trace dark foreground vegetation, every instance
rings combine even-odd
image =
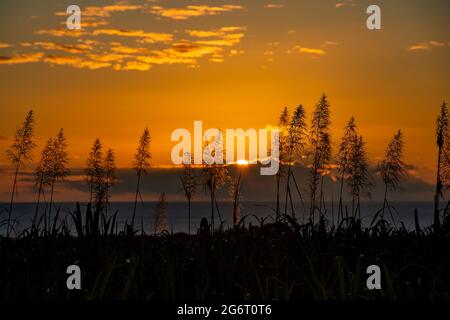
[[[142,235],[131,230],[106,232],[88,211],[77,236],[71,236],[62,228],[48,233],[26,232],[17,238],[0,237],[0,296],[1,300],[22,299],[56,299],[60,300],[113,299],[164,300],[168,299],[201,300],[248,299],[449,299],[450,279],[450,220],[447,215],[440,226],[408,231],[404,228],[392,228],[387,221],[381,219],[369,228],[362,228],[356,218],[343,219],[338,228],[330,227],[322,217],[316,224],[299,225],[287,216],[278,223],[255,226],[240,226],[233,229],[211,231],[205,219],[195,235],[161,233],[157,235]],[[66,268],[72,264],[80,265],[82,272],[82,289],[69,291],[66,286]],[[382,290],[368,290],[366,286],[366,268],[373,264],[380,265],[382,277]]]
[[[383,207],[377,212],[369,228],[362,228],[360,198],[369,197],[374,184],[363,137],[358,132],[354,116],[347,123],[337,154],[333,157],[330,123],[330,105],[324,93],[315,106],[308,132],[305,109],[300,104],[291,115],[287,107],[282,111],[279,121],[279,169],[276,175],[276,193],[275,224],[245,225],[240,213],[241,189],[241,169],[234,179],[222,161],[193,167],[191,154],[186,152],[180,176],[181,187],[188,204],[188,234],[171,234],[166,232],[166,195],[162,193],[154,214],[152,235],[146,235],[136,216],[137,202],[142,201],[141,182],[150,167],[150,133],[147,127],[141,136],[132,165],[136,173],[136,185],[131,222],[119,231],[115,213],[108,212],[112,187],[117,183],[114,151],[108,150],[105,156],[100,138],[95,140],[86,162],[86,181],[89,188],[89,201],[95,210],[89,205],[85,214],[81,214],[80,205],[69,217],[62,217],[54,202],[55,187],[69,175],[67,144],[63,129],[43,147],[39,164],[35,169],[36,206],[31,227],[25,230],[17,228],[14,204],[21,169],[32,160],[32,151],[35,146],[33,111],[28,113],[22,125],[17,129],[14,140],[7,153],[15,169],[7,217],[0,223],[0,227],[6,226],[5,237],[0,236],[0,299],[122,299],[187,300],[262,299],[449,299],[450,281],[450,201],[443,210],[445,192],[450,188],[450,117],[447,104],[443,101],[436,123],[437,164],[432,227],[420,229],[417,210],[415,214],[415,231],[409,231],[403,225],[391,224],[384,219],[389,215],[394,222],[388,195],[398,189],[407,172],[403,157],[404,142],[402,130],[398,130],[386,146],[385,157],[377,164],[377,176],[384,187]],[[211,211],[210,224],[205,218],[196,234],[191,234],[191,203],[199,188],[209,196]],[[325,177],[333,171],[339,182],[340,188],[337,214],[338,228],[334,227],[334,209],[331,224],[326,221]],[[217,202],[217,191],[227,184],[233,202],[232,229],[217,229],[217,217],[222,221]],[[82,269],[82,289],[68,291],[66,268],[74,263]],[[377,264],[381,270],[382,290],[368,290],[366,268]],[[293,204],[297,197],[302,203],[309,197],[309,210],[304,208],[302,214],[309,215],[309,223],[300,225],[295,218],[299,211]],[[294,174],[296,160],[309,168],[308,181],[297,181]],[[348,191],[351,197],[351,211],[343,205],[344,191]],[[39,206],[46,198],[50,201],[43,213]],[[298,185],[307,187],[304,193]]]

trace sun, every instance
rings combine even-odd
[[[239,159],[241,160],[237,160],[236,164],[244,166],[248,165],[249,163],[248,161],[244,159]]]

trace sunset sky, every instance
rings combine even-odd
[[[93,139],[100,137],[106,147],[115,149],[119,168],[129,168],[140,134],[147,125],[152,135],[152,163],[156,166],[170,166],[171,132],[179,127],[193,130],[193,120],[202,120],[205,128],[260,128],[276,124],[281,108],[304,104],[309,116],[322,92],[326,92],[331,104],[332,133],[335,153],[345,124],[351,116],[355,116],[360,133],[365,137],[371,161],[375,164],[383,155],[386,142],[399,128],[405,132],[405,162],[411,165],[411,174],[428,183],[433,182],[436,158],[435,137],[435,120],[442,101],[450,101],[450,0],[404,0],[388,1],[342,0],[304,1],[298,0],[162,1],[33,1],[1,0],[0,8],[0,202],[9,198],[11,174],[5,151],[28,110],[33,109],[36,115],[36,161],[46,140],[63,127],[68,140],[72,168],[83,168]],[[66,9],[69,4],[78,4],[82,11],[82,29],[78,31],[65,29]],[[382,30],[366,29],[366,8],[372,4],[380,5]]]

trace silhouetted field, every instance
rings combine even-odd
[[[0,238],[0,291],[1,299],[122,299],[155,300],[178,299],[220,300],[229,299],[448,299],[450,284],[450,220],[447,215],[439,229],[432,227],[410,231],[403,228],[392,228],[386,220],[379,220],[371,228],[362,228],[356,218],[344,219],[338,228],[328,227],[326,220],[320,218],[318,223],[300,225],[286,215],[285,222],[225,230],[216,230],[212,235],[205,219],[195,235],[162,233],[157,235],[140,235],[130,229],[118,232],[104,233],[94,213],[87,212],[78,236],[74,237],[64,233],[63,229],[50,233],[25,233],[19,238]],[[80,265],[82,272],[82,290],[66,290],[66,267],[72,264]],[[382,290],[368,290],[366,286],[366,267],[373,264],[379,265],[382,273]]]
[[[133,206],[126,214],[130,219],[120,226],[117,211],[111,212],[111,187],[120,182],[116,177],[115,152],[110,148],[104,154],[101,139],[95,139],[86,161],[85,179],[89,193],[89,204],[84,212],[79,205],[66,216],[55,204],[55,188],[69,176],[69,157],[64,129],[48,140],[41,153],[41,158],[35,170],[34,186],[37,192],[35,208],[25,216],[32,217],[30,227],[22,228],[14,207],[22,167],[32,162],[32,151],[35,147],[33,111],[28,113],[23,123],[16,131],[14,142],[6,152],[15,169],[10,200],[0,227],[5,229],[5,236],[0,236],[0,299],[107,299],[204,300],[249,299],[448,299],[450,284],[450,205],[444,194],[450,187],[450,119],[447,104],[443,101],[436,123],[437,166],[432,225],[423,228],[416,209],[413,229],[394,222],[396,211],[390,200],[391,194],[399,189],[408,172],[403,158],[404,144],[403,132],[398,129],[387,144],[384,157],[378,162],[376,175],[371,172],[365,141],[359,133],[355,118],[351,117],[344,129],[338,152],[334,156],[332,147],[330,105],[324,93],[315,106],[308,129],[305,108],[300,104],[292,113],[284,107],[279,119],[279,169],[274,177],[275,217],[270,221],[255,214],[258,226],[250,225],[242,211],[242,170],[237,170],[231,175],[230,168],[221,161],[194,166],[189,152],[183,154],[185,160],[179,172],[179,183],[187,205],[186,216],[188,233],[169,233],[166,192],[162,192],[154,209],[151,235],[145,233],[143,218],[139,221],[138,202],[142,202],[141,183],[151,166],[151,136],[147,126],[141,136],[132,163],[136,178]],[[382,207],[375,213],[369,225],[363,220],[373,212],[362,212],[361,198],[370,198],[376,179],[384,188]],[[191,222],[191,203],[199,192],[206,194],[209,204],[208,222],[205,217],[196,232]],[[331,207],[331,221],[327,219],[326,178],[332,171],[339,185],[339,201]],[[68,290],[66,268],[74,263],[82,269],[82,290]],[[218,204],[218,191],[226,186],[233,205],[227,212],[233,224],[226,226]],[[366,268],[377,264],[381,270],[381,290],[368,290]],[[308,167],[308,176],[300,182],[294,174],[296,160]],[[345,191],[351,196],[351,204],[347,206],[344,200]],[[301,217],[294,204],[299,200],[302,204]]]

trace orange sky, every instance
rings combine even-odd
[[[2,100],[0,118],[0,164],[3,168],[7,163],[4,151],[11,142],[15,128],[30,108],[36,112],[36,160],[45,141],[63,126],[67,136],[72,167],[82,167],[93,140],[99,136],[106,146],[115,149],[120,167],[129,167],[138,138],[145,126],[149,126],[153,137],[152,150],[154,165],[170,165],[171,133],[176,128],[193,129],[193,120],[203,120],[204,127],[237,128],[261,128],[277,122],[278,114],[284,106],[294,107],[303,103],[309,115],[323,91],[330,97],[333,141],[337,145],[346,121],[354,114],[361,133],[365,138],[370,156],[374,162],[382,156],[385,144],[398,128],[405,132],[405,161],[417,167],[417,176],[432,182],[435,162],[434,125],[439,106],[443,100],[450,100],[450,50],[449,1],[376,1],[382,11],[382,30],[371,31],[366,28],[366,9],[373,1],[152,1],[77,1],[82,10],[83,29],[78,33],[66,30],[64,11],[71,1],[24,1],[2,0],[0,4],[0,92]]]

